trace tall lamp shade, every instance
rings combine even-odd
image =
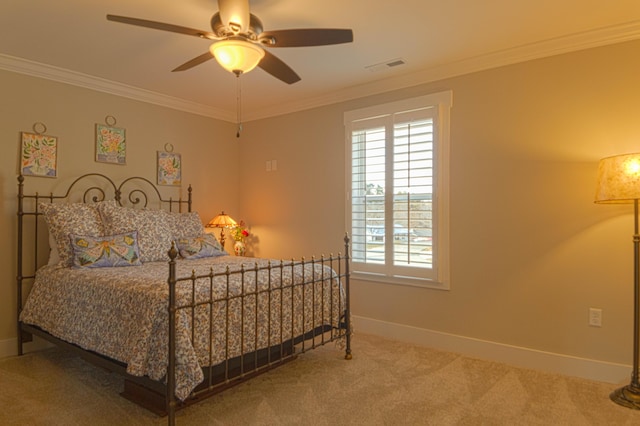
[[[608,157],[600,160],[598,170],[598,180],[595,201],[597,203],[631,203],[640,198],[640,153],[635,153]]]
[[[220,242],[224,249],[225,238],[224,231],[225,228],[230,228],[238,224],[237,222],[223,211],[211,220],[206,226],[212,228],[221,228]]]
[[[630,384],[615,390],[610,395],[611,400],[618,404],[629,408],[640,409],[640,383],[639,379],[640,347],[639,335],[640,331],[640,244],[638,204],[640,197],[640,153],[634,153],[610,157],[600,160],[598,168],[598,174],[595,203],[634,203],[634,233],[633,237],[634,253],[634,314],[633,347],[633,366]]]

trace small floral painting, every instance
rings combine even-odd
[[[157,151],[157,161],[158,165],[157,170],[157,183],[160,185],[181,185],[181,158],[180,154],[169,152]]]
[[[57,177],[57,138],[52,136],[22,132],[22,138],[21,161],[21,174],[25,175],[49,177]]]
[[[126,150],[125,129],[107,126],[100,124],[96,124],[96,161],[124,165],[126,157]]]

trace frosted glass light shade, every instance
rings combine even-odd
[[[627,154],[604,158],[599,163],[597,185],[595,199],[595,203],[629,203],[640,198],[640,153]]]
[[[210,45],[210,51],[214,56],[219,64],[228,71],[234,73],[245,73],[250,71],[256,67],[265,54],[264,50],[260,47],[252,43],[241,40],[225,40]]]

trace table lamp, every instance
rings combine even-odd
[[[213,228],[221,228],[220,239],[220,243],[224,249],[225,239],[224,228],[230,228],[238,224],[236,221],[222,211],[221,213],[209,221],[206,227]]]

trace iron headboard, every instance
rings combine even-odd
[[[57,193],[51,192],[47,195],[36,193],[25,193],[24,186],[25,176],[18,175],[17,242],[17,302],[19,355],[22,355],[23,343],[31,340],[31,336],[23,333],[19,325],[19,320],[26,294],[25,287],[33,282],[36,271],[39,267],[43,246],[48,250],[48,244],[44,237],[46,233],[41,228],[47,229],[40,218],[43,214],[39,207],[40,203],[58,203],[69,202],[92,203],[109,200],[114,200],[121,206],[136,208],[151,208],[172,211],[192,211],[192,187],[188,185],[186,198],[163,197],[158,186],[146,178],[137,176],[126,178],[118,184],[106,175],[98,173],[88,173],[77,178],[62,190]]]

